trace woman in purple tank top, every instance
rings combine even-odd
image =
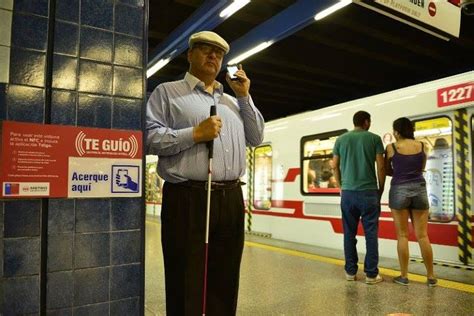
[[[426,154],[424,144],[414,139],[414,128],[412,122],[407,118],[399,118],[393,122],[393,133],[396,139],[395,143],[387,145],[385,157],[387,175],[392,176],[391,186],[389,194],[389,203],[394,221],[397,235],[397,248],[401,275],[393,279],[394,282],[403,285],[409,285],[408,274],[409,250],[408,244],[409,238],[409,227],[408,221],[410,217],[417,238],[427,272],[427,286],[436,286],[437,282],[433,270],[433,256],[432,249],[427,232],[429,209],[429,204],[427,195],[426,184],[423,174],[426,162]]]

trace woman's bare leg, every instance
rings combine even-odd
[[[433,254],[432,249],[428,235],[427,231],[428,219],[429,214],[428,210],[412,210],[412,218],[416,236],[420,247],[421,252],[427,272],[427,276],[430,280],[434,278],[433,265]]]
[[[397,248],[398,256],[400,267],[402,277],[407,278],[408,268],[409,252],[408,241],[409,233],[408,226],[409,210],[405,209],[400,210],[392,209],[392,216],[394,220],[396,230],[397,238]]]

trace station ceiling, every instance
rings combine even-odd
[[[251,96],[267,121],[327,106],[469,71],[474,69],[474,16],[462,15],[460,38],[446,41],[400,22],[353,3],[320,21],[316,21],[242,62],[244,68],[251,81]],[[206,1],[198,0],[150,0],[149,41],[149,53],[155,53],[158,46],[166,40],[170,33],[191,16]],[[230,43],[240,38],[261,24],[294,4],[296,0],[253,0],[249,4],[213,29]],[[180,79],[188,68],[185,51],[148,79],[148,89],[150,93],[158,83]],[[223,70],[217,79],[221,82],[225,82]],[[230,88],[225,84],[225,91],[232,94]]]

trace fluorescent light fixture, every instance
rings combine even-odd
[[[260,44],[244,53],[234,58],[228,62],[229,65],[236,64],[257,53],[265,49],[270,46],[273,42],[269,41],[267,41]]]
[[[221,18],[227,18],[229,17],[242,8],[251,1],[249,0],[234,0],[232,3],[223,10],[221,12],[219,15]]]
[[[379,106],[400,101],[414,98],[418,95],[410,95],[412,96],[408,96],[395,99],[379,103],[375,104],[375,106]]]
[[[328,114],[321,116],[320,115],[304,119],[305,120],[316,121],[325,120],[331,118],[336,117],[341,115],[341,113],[330,113],[332,114]]]
[[[334,5],[316,14],[314,18],[316,20],[320,20],[327,16],[344,7],[352,3],[352,0],[342,0],[340,1]]]
[[[285,126],[281,126],[279,127],[270,127],[265,129],[265,133],[275,132],[275,131],[287,129],[289,127]]]
[[[148,69],[147,70],[147,78],[149,78],[154,74],[160,69],[164,67],[167,63],[168,64],[171,59],[169,58],[165,58],[167,59],[162,59],[160,60]]]

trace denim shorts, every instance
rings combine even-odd
[[[398,209],[396,210],[406,209],[425,210],[429,209],[429,203],[427,195],[426,183],[422,182],[418,182],[416,183],[404,183],[391,186],[389,194],[389,207],[392,209]]]

